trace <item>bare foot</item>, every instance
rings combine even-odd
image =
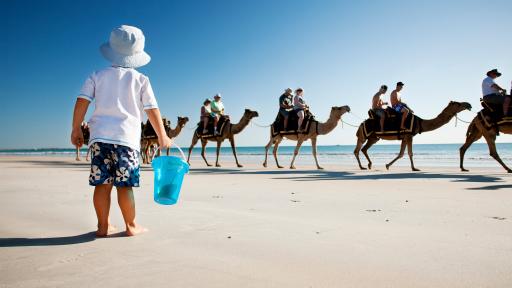
[[[76,157],[75,159],[76,161],[80,161],[80,158]]]
[[[111,234],[117,231],[117,227],[114,226],[110,224],[105,228],[106,227],[100,227],[98,224],[98,229],[96,232],[96,236],[99,237],[106,237]]]
[[[133,225],[127,225],[126,230],[126,235],[129,236],[135,236],[149,231],[149,230],[139,225],[135,224]]]

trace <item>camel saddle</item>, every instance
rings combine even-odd
[[[290,111],[288,118],[288,123],[286,131],[284,128],[284,118],[279,112],[275,120],[271,126],[271,134],[273,137],[279,134],[284,135],[290,135],[295,134],[295,135],[299,134],[298,130],[298,117],[296,111]],[[313,123],[316,122],[314,115],[308,110],[304,110],[305,114],[304,121],[303,119],[301,130],[302,128],[304,134],[308,134],[311,128]]]
[[[147,120],[146,124],[142,123],[141,124],[141,139],[155,139],[159,137],[157,135],[149,120]],[[171,128],[171,122],[163,117],[163,122],[165,130],[165,131],[169,131]]]
[[[381,132],[380,123],[380,119],[371,108],[368,112],[369,118],[363,122],[363,131],[366,137],[374,133],[378,136],[398,136],[408,134],[413,134],[417,125],[419,125],[420,118],[415,116],[413,113],[409,113],[405,122],[405,130],[400,131],[400,127],[402,118],[402,113],[398,113],[393,109],[388,107],[384,110],[386,115],[384,123],[384,132]]]
[[[498,102],[485,101],[484,99],[480,99],[481,104],[483,108],[478,114],[478,116],[483,123],[488,127],[493,127],[498,128],[497,126],[503,125],[507,125],[512,124],[512,104],[510,108],[507,115],[503,115],[503,104]]]
[[[195,131],[196,135],[200,138],[206,138],[206,139],[218,137],[214,135],[214,118],[209,116],[209,120],[207,126],[207,133],[203,134],[203,123],[202,121],[197,124],[198,126],[196,130]],[[217,124],[217,129],[220,134],[223,134],[225,127],[227,127],[230,122],[230,118],[229,115],[223,115],[219,118],[219,122]]]

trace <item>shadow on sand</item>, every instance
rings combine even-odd
[[[385,180],[408,179],[449,179],[455,182],[466,182],[483,183],[502,182],[503,178],[489,175],[479,175],[463,173],[447,173],[447,174],[423,172],[402,172],[398,173],[384,172],[378,172],[368,171],[359,173],[338,171],[320,170],[252,170],[217,168],[192,168],[190,174],[225,174],[248,175],[274,175],[273,179],[299,181],[339,180]]]
[[[0,247],[16,247],[39,246],[53,246],[70,245],[77,244],[94,241],[96,238],[95,231],[73,236],[58,237],[38,238],[0,238]]]
[[[479,187],[469,188],[466,189],[470,190],[494,190],[507,189],[511,189],[512,187],[512,185],[510,184],[506,184],[502,185],[492,185]]]

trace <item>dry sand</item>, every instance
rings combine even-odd
[[[207,168],[200,162],[193,163],[192,170],[186,177],[179,204],[172,206],[157,205],[152,199],[152,171],[147,166],[142,173],[142,188],[136,190],[138,221],[150,229],[149,233],[135,237],[117,237],[98,239],[94,238],[95,216],[92,204],[92,188],[87,185],[88,164],[58,157],[0,157],[0,287],[322,287],[512,287],[512,176],[499,169],[476,169],[469,173],[459,173],[457,167],[439,169],[422,167],[425,172],[411,173],[407,167],[398,167],[389,171],[362,172],[352,167],[328,167],[323,171],[304,168],[295,171],[289,170],[264,169],[254,164],[239,170],[230,162],[223,169]],[[122,229],[122,220],[113,192],[112,222]]]

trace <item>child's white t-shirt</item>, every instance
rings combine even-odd
[[[95,109],[89,122],[90,132],[90,138],[89,145],[98,142],[123,145],[139,151],[140,149],[141,126],[144,110],[158,107],[150,82],[148,77],[132,68],[114,67],[109,67],[93,73],[88,77],[83,86],[78,97],[91,101],[95,100]]]

